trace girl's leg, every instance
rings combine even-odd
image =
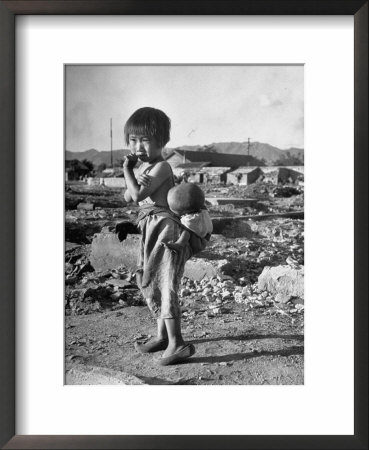
[[[167,330],[164,319],[157,319],[157,339],[161,340],[168,339],[168,335]]]
[[[164,319],[168,337],[169,341],[168,346],[163,355],[164,358],[170,356],[182,348],[186,345],[183,339],[181,331],[181,321],[180,317],[170,319]]]
[[[168,345],[168,336],[166,327],[164,319],[157,319],[157,336],[149,340],[147,343],[143,344],[136,343],[135,346],[138,351],[142,353],[152,353],[158,351],[165,350]]]

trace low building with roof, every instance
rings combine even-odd
[[[210,164],[209,162],[200,162],[196,163],[188,163],[180,164],[172,169],[175,177],[180,180],[186,179],[188,181],[198,183],[204,183],[204,173],[202,169]]]
[[[202,168],[201,171],[203,174],[203,182],[207,184],[214,184],[227,183],[227,174],[231,171],[231,167],[214,167],[208,166]]]
[[[240,167],[232,171],[227,174],[227,182],[236,185],[248,185],[254,183],[263,173],[260,167]]]
[[[256,166],[259,161],[252,156],[235,154],[219,153],[211,151],[189,150],[177,148],[167,157],[166,161],[174,168],[181,164],[192,163],[209,163],[209,166],[218,167],[228,167],[234,169],[241,166]]]
[[[270,182],[274,184],[283,183],[296,183],[300,181],[303,181],[304,177],[303,173],[301,172],[285,166],[271,166],[267,167],[262,167],[262,173],[263,181]]]

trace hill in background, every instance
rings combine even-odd
[[[269,144],[256,142],[251,142],[250,145],[249,154],[254,157],[261,160],[265,160],[267,165],[273,165],[278,161],[289,156],[298,158],[303,165],[304,159],[304,149],[296,148],[291,148],[286,150],[282,150]],[[182,146],[180,149],[204,151],[214,151],[218,153],[237,154],[248,155],[248,142],[225,142],[223,143],[213,143],[209,145],[201,146]]]
[[[110,167],[111,161],[111,151],[99,151],[95,149],[90,149],[85,151],[79,152],[72,152],[67,150],[65,156],[65,160],[71,160],[76,159],[81,161],[86,159],[92,162],[95,167],[97,167],[101,164],[105,164]],[[126,155],[131,152],[127,149],[120,149],[116,150],[113,150],[113,164],[117,164],[121,162]]]
[[[283,150],[265,143],[251,142],[249,152],[250,155],[260,160],[264,160],[266,165],[270,165],[281,164],[285,160],[291,165],[303,165],[304,161],[304,149],[294,148]],[[193,146],[181,146],[180,149],[200,151],[213,151],[218,153],[222,153],[240,155],[248,155],[248,142],[224,142],[222,143],[214,143],[209,145],[201,146],[197,145]],[[103,163],[109,166],[111,159],[111,151],[99,151],[95,149],[90,149],[82,152],[76,152],[66,151],[66,160],[77,159],[81,161],[86,159],[92,162],[96,167]],[[130,153],[128,149],[113,150],[113,164],[119,164],[125,156]],[[167,157],[176,149],[166,148],[164,153]]]

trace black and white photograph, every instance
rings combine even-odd
[[[66,64],[64,68],[64,92],[65,280],[64,305],[65,385],[304,385],[304,65],[280,65],[106,65]]]

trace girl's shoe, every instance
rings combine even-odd
[[[146,342],[148,343],[141,344],[137,342],[134,345],[136,350],[141,353],[151,353],[159,351],[164,350],[167,348],[168,344],[168,339],[163,339],[161,340],[153,340]]]

